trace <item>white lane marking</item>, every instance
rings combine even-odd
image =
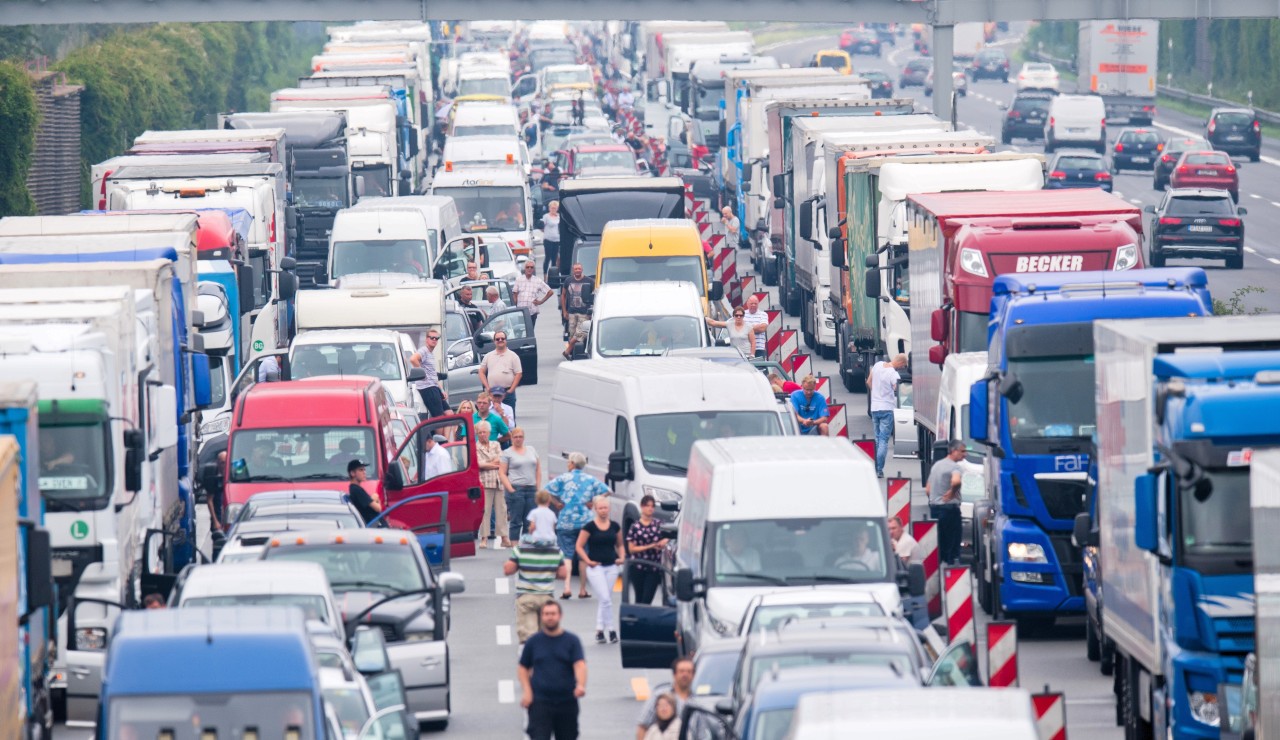
[[[1244,251],[1251,254],[1255,254],[1258,252],[1253,248],[1248,246],[1244,246]]]
[[[1271,205],[1272,205],[1276,207],[1280,207],[1280,202],[1274,201],[1270,201]]]
[[[1252,198],[1257,199],[1261,199],[1261,196],[1252,193],[1248,195]]]
[[[496,625],[495,627],[497,644],[500,646],[507,646],[512,644],[511,625]]]
[[[495,578],[495,593],[502,595],[510,594],[510,581],[505,577]]]
[[[498,680],[498,699],[499,703],[506,704],[514,703],[515,699],[515,691],[514,680]]]
[[[1113,191],[1113,195],[1117,197],[1123,198],[1125,197],[1123,193],[1119,191]]]
[[[1131,198],[1128,200],[1132,203],[1137,204],[1142,204],[1143,200],[1136,198]]]
[[[1280,259],[1273,258],[1270,257],[1266,259],[1271,263],[1273,264],[1280,265]]]

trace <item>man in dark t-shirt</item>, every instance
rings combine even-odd
[[[355,459],[348,462],[349,488],[348,497],[350,501],[367,524],[379,515],[382,510],[382,504],[368,493],[361,484],[367,480],[367,466],[361,459]]]
[[[528,735],[531,740],[576,740],[578,736],[578,700],[585,695],[587,671],[582,645],[578,637],[561,627],[561,608],[556,601],[547,601],[540,610],[541,629],[526,641],[520,656],[517,670],[522,689],[521,705],[528,710]]]

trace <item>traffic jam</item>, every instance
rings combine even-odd
[[[1279,589],[1264,527],[1280,502],[1280,318],[1237,308],[1251,182],[1241,175],[1264,155],[1262,127],[1252,109],[1214,109],[1197,135],[1167,131],[1154,107],[1158,21],[1080,22],[1079,82],[1045,60],[1014,64],[1008,24],[956,25],[954,70],[934,70],[932,28],[872,22],[769,44],[724,22],[365,22],[336,26],[297,84],[271,93],[269,110],[224,112],[208,129],[141,132],[121,154],[89,167],[89,208],[75,214],[0,218],[0,491],[8,500],[5,595],[10,736],[136,740],[404,740],[448,732],[469,737],[803,740],[842,737],[1002,739],[1257,737],[1265,703]],[[937,116],[928,103],[937,74],[950,74],[965,106],[1005,89],[994,128]],[[1051,667],[1029,680],[1030,652],[1052,645]],[[1158,203],[1126,198],[1140,180]],[[1091,701],[1104,721],[1078,720]]]

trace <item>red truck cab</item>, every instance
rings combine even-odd
[[[284,488],[348,491],[347,463],[357,458],[366,463],[368,480],[362,485],[386,510],[398,502],[425,493],[442,493],[447,495],[409,503],[388,514],[389,524],[414,530],[420,535],[444,533],[452,556],[472,555],[482,509],[479,471],[470,418],[459,416],[440,417],[418,425],[399,445],[393,426],[394,415],[379,380],[367,377],[321,377],[295,381],[257,382],[236,399],[229,436],[225,475],[225,521],[231,521],[252,494]],[[438,433],[449,439],[443,446],[449,458],[448,464],[425,465],[425,440]]]

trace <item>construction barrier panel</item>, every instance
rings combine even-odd
[[[974,619],[973,598],[969,569],[965,567],[952,567],[946,569],[944,574],[945,588],[944,599],[947,613],[948,643],[952,644],[967,641],[976,646],[977,642]]]
[[[911,523],[911,478],[887,478],[886,483],[887,509],[889,517],[897,517],[905,528]]]
[[[930,619],[935,619],[942,614],[941,598],[938,543],[936,525],[935,521],[912,522],[911,529],[912,535],[918,542],[920,561],[924,568],[926,580],[926,594]]]
[[[1018,687],[1017,636],[1017,626],[1015,621],[993,621],[987,623],[988,685],[994,688]]]
[[[828,403],[828,409],[829,413],[828,420],[828,436],[848,438],[847,417],[844,404],[834,403]]]
[[[1066,726],[1065,697],[1063,693],[1048,692],[1046,686],[1046,693],[1031,695],[1040,740],[1067,740]]]

